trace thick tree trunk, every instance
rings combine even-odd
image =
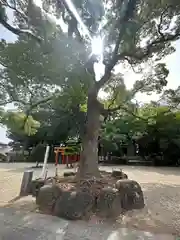
[[[79,172],[78,176],[80,179],[85,178],[99,177],[100,175],[98,167],[98,141],[100,125],[100,110],[99,105],[100,103],[98,102],[96,97],[97,95],[96,93],[92,93],[88,95],[87,112],[87,119],[85,129],[85,133],[82,142],[82,152],[80,161]]]
[[[131,142],[130,141],[127,147],[127,156],[135,156],[135,147],[133,143]]]

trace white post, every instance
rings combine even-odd
[[[47,172],[47,168],[46,165],[47,167],[47,162],[49,154],[50,147],[48,144],[46,147],[46,151],[44,156],[44,160],[43,167],[41,175],[42,178],[45,178],[46,170]]]

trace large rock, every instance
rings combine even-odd
[[[69,190],[71,191],[63,191],[62,194],[58,199],[55,206],[54,211],[54,215],[67,219],[72,220],[82,219],[82,218],[87,216],[91,211],[94,205],[94,198],[90,193],[86,192],[79,191],[75,191]]]
[[[114,188],[108,187],[106,187],[102,189],[97,199],[96,205],[97,211],[97,213],[102,217],[117,217],[121,212],[121,204],[118,193],[118,190]]]
[[[41,187],[39,192],[36,198],[36,202],[39,207],[39,209],[45,213],[50,214],[53,212],[56,201],[60,196],[62,192],[60,188],[56,185],[46,185],[42,187]]]
[[[144,199],[142,190],[139,184],[135,181],[125,179],[127,180],[118,180],[115,185],[116,188],[118,189],[121,201],[121,205],[124,210],[140,209],[144,208]]]

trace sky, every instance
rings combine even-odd
[[[173,89],[177,88],[180,84],[180,72],[179,68],[180,58],[180,40],[176,41],[174,45],[176,49],[176,52],[166,57],[163,62],[167,63],[167,67],[169,70],[168,83],[167,88],[171,88]],[[128,70],[124,71],[123,74],[124,72],[125,83],[128,89],[132,87],[135,81],[138,80],[139,76],[133,72],[134,71],[128,69]],[[7,41],[11,42],[15,41],[17,37],[9,31],[4,28],[4,27],[0,25],[0,39],[3,38]],[[158,96],[154,93],[150,95],[148,95],[139,93],[135,96],[139,103],[140,102],[148,102],[152,100],[157,100]],[[6,136],[6,129],[0,126],[0,142],[8,143],[10,141]],[[95,67],[96,75],[97,73],[97,78],[99,78],[103,71],[103,67],[101,63]],[[118,67],[116,69],[118,72]],[[12,105],[10,105],[11,109]]]

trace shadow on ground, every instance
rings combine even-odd
[[[88,222],[84,222],[80,221],[74,222],[67,221],[51,216],[43,215],[32,213],[28,213],[21,211],[15,210],[10,208],[8,209],[0,208],[0,235],[3,240],[7,240],[12,239],[17,240],[21,239],[32,240],[40,239],[47,240],[53,239],[70,240],[70,239],[77,240],[120,240],[118,239],[124,240],[143,239],[150,240],[155,239],[172,240],[176,239],[170,235],[154,235],[148,232],[142,232],[135,230],[123,228],[119,228],[115,223],[115,225],[111,225],[107,223]]]
[[[180,186],[178,185],[154,184],[141,184],[144,194],[146,207],[141,210],[135,210],[127,212],[124,217],[123,215],[118,221],[122,226],[131,227],[146,231],[149,231],[163,233],[169,233],[173,234],[180,235],[180,207],[179,209],[180,203]]]
[[[144,192],[145,201],[146,205],[144,209],[140,210],[135,210],[127,212],[126,214],[119,217],[116,223],[110,223],[110,225],[115,225],[113,226],[120,227],[141,230],[156,233],[164,233],[178,235],[180,236],[180,210],[179,206],[180,202],[180,186],[176,185],[172,186],[163,184],[141,184]],[[16,201],[11,201],[4,207],[13,209],[16,211],[24,210],[26,213],[33,212],[37,212],[37,207],[35,203],[35,199],[30,196],[21,198]],[[92,220],[95,224],[99,224],[99,220],[93,217]]]

